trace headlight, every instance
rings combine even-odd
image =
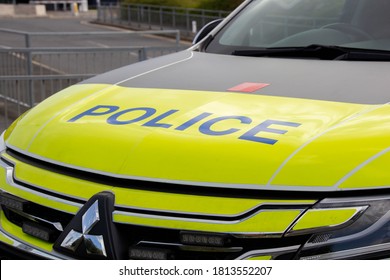
[[[390,258],[390,196],[384,196],[380,197],[367,197],[344,199],[345,198],[325,199],[299,219],[286,235],[287,236],[299,235],[308,233],[312,234],[308,240],[302,247],[297,257],[300,259],[369,259]],[[335,219],[329,218],[327,223],[321,219],[321,212],[331,210],[332,208],[335,212]],[[314,211],[312,214],[312,222],[304,221],[305,217],[310,211]],[[313,227],[305,226],[313,223]],[[344,215],[344,219],[340,217]]]

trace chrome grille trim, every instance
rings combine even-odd
[[[0,167],[4,168],[6,171],[6,179],[7,183],[11,186],[19,189],[33,194],[49,200],[56,201],[66,205],[74,206],[78,208],[81,208],[83,204],[76,203],[71,201],[60,198],[39,192],[26,187],[22,186],[21,185],[16,183],[13,176],[14,172],[14,167],[12,167],[8,165],[2,160],[0,160]],[[0,186],[0,191],[7,192],[7,191],[3,189]],[[36,187],[42,189],[43,191],[45,190],[41,187],[36,186]],[[76,213],[70,212],[66,212],[70,214],[74,214]]]
[[[240,213],[232,215],[225,215],[190,212],[186,212],[162,210],[151,209],[147,208],[123,206],[115,204],[115,209],[124,209],[122,210],[117,210],[113,213],[116,215],[130,215],[163,219],[167,218],[172,219],[178,219],[190,221],[214,222],[223,224],[226,223],[236,223],[248,219],[261,212],[265,211],[269,211],[269,209],[261,207],[271,207],[269,206],[281,207],[283,211],[285,207],[291,210],[296,210],[301,211],[315,203],[314,199],[312,202],[304,203],[282,203],[278,202],[274,203],[260,203],[254,207]],[[45,192],[53,192],[50,190],[24,181],[16,177],[14,171],[14,167],[7,164],[2,158],[0,161],[0,166],[7,170],[7,183],[12,186],[22,190],[30,192],[43,198],[59,202],[66,205],[74,206],[80,209],[86,201],[85,199],[79,197],[71,196],[67,194],[58,194],[60,195],[69,197],[69,200],[60,198],[53,195],[45,194]],[[31,185],[33,188],[42,190],[42,192],[37,191],[21,185],[16,182],[17,181],[27,185]],[[15,162],[7,158],[5,160],[10,162],[15,166]],[[84,203],[78,203],[70,200],[84,201]],[[175,217],[175,215],[181,215],[184,217]],[[230,219],[225,221],[220,219]],[[254,212],[256,209],[260,209],[258,211]],[[200,216],[205,218],[196,218]],[[146,212],[144,213],[136,213],[138,212]],[[0,188],[1,191],[6,191]]]

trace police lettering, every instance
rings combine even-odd
[[[241,132],[241,136],[237,139],[272,145],[276,144],[278,140],[262,136],[261,133],[284,134],[288,132],[287,127],[294,128],[301,126],[300,123],[282,121],[278,120],[266,120],[260,123],[254,123],[252,119],[246,116],[238,116],[234,115],[213,117],[213,113],[205,112],[200,114],[193,118],[186,121],[178,126],[176,126],[164,120],[180,111],[174,109],[158,114],[156,108],[146,107],[131,108],[122,110],[117,106],[103,105],[99,105],[85,111],[78,115],[68,120],[68,122],[76,122],[86,117],[92,117],[94,118],[103,116],[107,117],[106,122],[111,125],[126,125],[143,122],[142,126],[167,129],[174,129],[178,131],[184,131],[193,126],[197,125],[200,133],[211,136],[223,136]],[[216,129],[216,124],[222,124],[218,127],[223,127],[223,122],[227,121],[234,122],[234,126],[227,126],[223,129]],[[243,125],[246,129],[242,129]]]

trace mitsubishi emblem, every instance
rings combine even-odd
[[[53,248],[57,251],[76,259],[117,259],[121,253],[120,246],[118,242],[120,239],[115,224],[113,223],[112,216],[114,209],[115,198],[113,193],[109,192],[102,192],[93,196],[79,211],[70,222],[56,241]]]
[[[87,254],[93,254],[102,256],[107,257],[104,243],[104,239],[102,235],[90,235],[89,233],[96,224],[100,221],[99,210],[99,203],[97,199],[93,204],[82,217],[82,233],[78,232],[72,229],[61,244],[62,247],[70,250],[75,252],[81,243],[84,242],[86,247]]]

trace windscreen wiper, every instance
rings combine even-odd
[[[246,50],[235,50],[231,55],[242,56],[265,57],[294,58],[308,58],[326,60],[338,60],[361,61],[390,61],[390,51],[351,48],[336,46],[331,46],[314,44],[304,47],[269,48]]]

